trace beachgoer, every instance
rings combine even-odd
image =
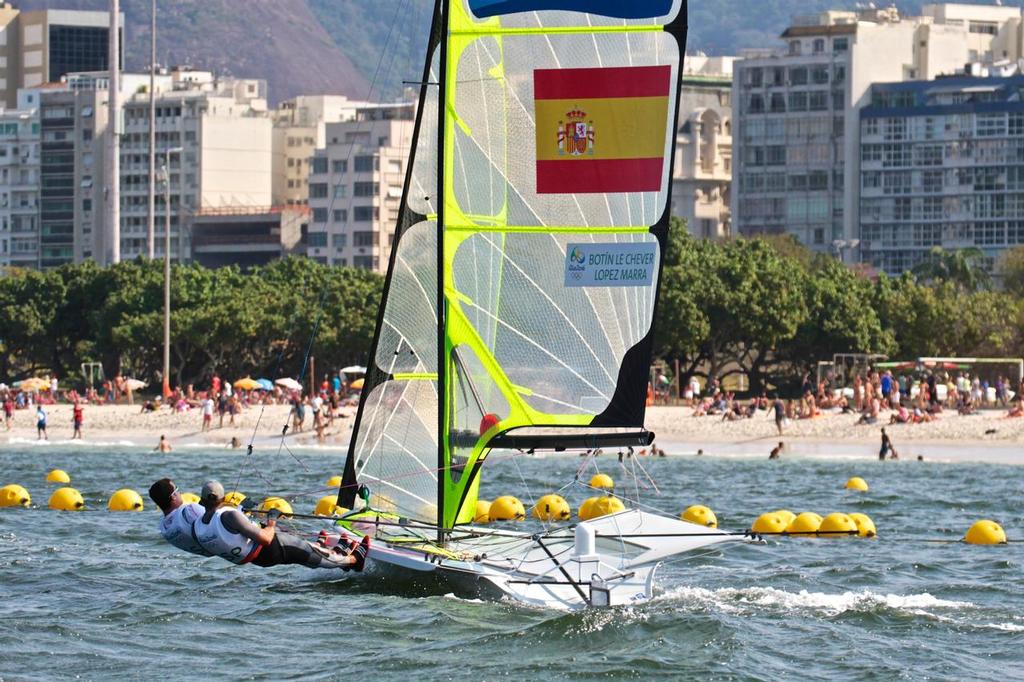
[[[774,397],[773,407],[775,423],[780,436],[783,432],[783,425],[786,418],[786,406],[776,393]]]
[[[277,531],[276,519],[281,513],[276,509],[269,511],[267,522],[262,528],[248,519],[239,509],[224,505],[224,488],[218,481],[207,481],[203,486],[200,497],[204,512],[203,516],[194,522],[192,532],[199,545],[210,553],[234,564],[252,563],[257,566],[268,567],[283,564],[300,564],[310,568],[335,568],[362,571],[369,548],[370,536],[364,536],[360,544],[340,543],[331,550],[321,545],[310,543],[295,535]]]
[[[83,407],[76,398],[73,408],[73,421],[74,431],[72,439],[82,439],[82,433],[81,429],[84,422]]]
[[[8,432],[12,429],[11,424],[13,417],[15,406],[9,392],[4,396],[3,406],[5,427]]]
[[[770,451],[769,460],[779,459],[782,451],[784,447],[784,443],[780,441],[777,446]]]
[[[37,433],[37,440],[44,439],[48,440],[47,429],[47,415],[41,404],[36,405]]]
[[[166,438],[165,435],[161,435],[158,445],[154,449],[154,451],[165,452],[171,452],[173,448],[169,442]]]
[[[212,417],[214,409],[214,403],[211,397],[208,395],[202,403],[202,424],[201,431],[209,431],[212,425]]]
[[[883,427],[881,433],[881,447],[879,453],[879,460],[885,460],[888,454],[890,459],[898,459],[898,456],[890,438]]]
[[[217,403],[217,411],[219,415],[219,424],[218,428],[223,428],[224,417],[228,407],[228,398],[226,392],[220,392]]]
[[[155,482],[149,489],[149,496],[164,514],[159,523],[159,532],[167,542],[180,549],[195,554],[211,556],[194,538],[192,534],[193,523],[203,516],[204,510],[198,503],[183,504],[177,487],[171,479],[164,478]]]
[[[233,436],[229,442],[228,447],[235,449],[241,447],[241,441],[237,436]]]

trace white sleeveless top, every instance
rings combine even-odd
[[[204,510],[202,506],[196,503],[183,504],[169,514],[162,517],[159,523],[159,532],[167,542],[178,548],[188,552],[205,556],[211,556],[194,538],[192,534],[192,523],[203,516]]]
[[[192,530],[193,536],[200,546],[210,554],[217,556],[236,564],[246,563],[259,544],[239,533],[235,533],[227,529],[220,518],[225,512],[235,510],[231,507],[221,507],[216,510],[208,523],[203,523],[203,513],[193,523]]]

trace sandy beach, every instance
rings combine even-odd
[[[890,413],[884,410],[877,425],[857,425],[857,415],[828,412],[813,419],[790,421],[780,439],[773,420],[763,411],[754,418],[728,422],[716,416],[692,417],[692,408],[654,406],[647,410],[647,427],[656,434],[658,443],[671,455],[692,454],[701,448],[706,455],[764,456],[779,439],[786,444],[785,454],[792,456],[827,457],[877,457],[881,429],[884,425],[903,458],[922,454],[931,460],[1024,463],[1024,418],[1006,418],[1004,410],[988,410],[968,417],[947,412],[931,423],[887,425]],[[182,414],[164,410],[154,413],[142,413],[139,405],[85,406],[84,444],[153,448],[164,434],[174,447],[217,446],[228,447],[234,437],[244,445],[254,437],[257,444],[277,440],[288,419],[289,405],[244,408],[232,426],[226,417],[222,428],[215,414],[211,431],[201,432],[201,416],[197,409]],[[355,408],[345,408],[345,417],[336,419],[326,430],[324,442],[318,443],[309,419],[302,433],[290,432],[286,437],[289,443],[344,448],[349,443]],[[0,430],[0,443],[25,444],[37,442],[34,410],[17,410],[10,431]],[[67,442],[73,433],[71,405],[47,405],[49,442]]]

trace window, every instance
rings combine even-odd
[[[987,35],[998,35],[998,24],[991,22],[970,21],[969,24],[969,32],[971,33]]]
[[[375,156],[356,156],[354,160],[354,172],[371,172],[379,169],[379,158]]]
[[[832,94],[832,100],[833,98],[832,106],[834,110],[843,110],[845,107],[845,101],[844,92],[840,91],[834,91]]]
[[[1006,115],[1002,113],[995,113],[991,114],[977,114],[976,129],[978,137],[985,137],[1002,136],[1006,134],[1007,127],[1006,122]]]
[[[367,206],[358,206],[353,208],[353,222],[370,222],[379,218],[379,210],[377,207]]]
[[[308,232],[307,241],[309,247],[327,247],[327,232]]]
[[[313,199],[328,198],[328,187],[326,183],[310,183],[309,188],[309,198]]]
[[[332,163],[332,169],[334,173],[346,173],[348,166],[347,160],[334,160]],[[326,172],[326,166],[324,170]]]
[[[849,39],[845,37],[838,37],[833,40],[833,53],[837,54],[847,52],[849,48]]]
[[[811,79],[814,84],[827,84],[829,81],[829,70],[827,66],[823,65],[811,67]]]
[[[327,222],[328,214],[326,208],[312,208],[312,218],[313,222],[321,224],[325,224]]]
[[[764,113],[764,99],[762,95],[758,94],[754,94],[750,96],[748,107],[748,113]]]
[[[818,54],[825,52],[825,40],[820,38],[813,41],[813,53]]]
[[[768,146],[766,149],[766,165],[786,165],[786,146]]]
[[[828,93],[824,92],[811,92],[809,98],[809,111],[823,111],[828,109]]]
[[[783,113],[786,111],[785,100],[785,96],[781,93],[774,93],[771,95],[770,108],[771,113]]]
[[[369,247],[378,245],[379,241],[379,233],[370,231],[362,231],[353,233],[353,245],[356,247]]]
[[[791,92],[789,95],[789,103],[788,101],[789,110],[794,112],[799,111],[806,111],[808,106],[808,98],[806,92]]]
[[[872,118],[864,121],[864,136],[874,136],[879,134],[879,128],[878,119]]]
[[[846,77],[846,65],[835,65],[833,69],[833,84],[837,85],[845,83]]]
[[[749,84],[754,87],[759,87],[763,85],[763,71],[759,68],[752,68],[748,70]]]
[[[338,249],[342,249],[346,246],[347,242],[347,235],[343,233],[334,233],[331,238],[333,246]]]
[[[93,130],[85,127],[82,131],[82,141],[86,143],[91,142],[93,135]]]
[[[311,173],[315,174],[326,173],[327,171],[328,160],[323,157],[314,157],[311,161]]]
[[[788,43],[790,57],[791,56],[796,56],[801,54],[801,50],[802,48],[800,40],[793,40]]]
[[[369,197],[379,195],[379,187],[378,183],[370,182],[355,182],[353,185],[353,196],[358,197]]]
[[[789,70],[789,79],[791,85],[805,85],[808,81],[808,70],[804,67],[796,67]]]
[[[339,184],[334,186],[334,198],[343,198],[347,197],[347,185],[343,184]]]
[[[92,199],[83,199],[81,203],[81,210],[86,213],[92,210]]]

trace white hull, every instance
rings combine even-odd
[[[538,535],[476,527],[460,528],[460,537],[448,542],[442,550],[409,541],[413,539],[403,528],[379,526],[370,521],[352,523],[353,529],[373,536],[369,559],[380,565],[415,572],[447,584],[459,593],[486,598],[506,598],[537,607],[578,609],[593,606],[614,606],[640,603],[654,597],[656,570],[665,559],[736,539],[723,532],[633,509]]]

